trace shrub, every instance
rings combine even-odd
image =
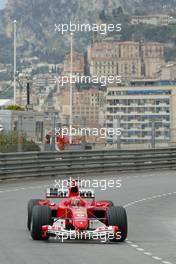
[[[23,138],[23,144],[19,145],[19,137],[17,132],[10,132],[6,133],[2,132],[4,133],[0,133],[0,152],[4,153],[13,152],[18,152],[20,148],[20,151],[28,152],[29,151],[40,151],[40,147],[34,142],[33,141],[29,141],[24,135]]]
[[[6,110],[13,110],[20,111],[24,111],[24,108],[18,105],[10,105],[6,107]]]

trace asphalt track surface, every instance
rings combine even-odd
[[[128,240],[124,243],[111,243],[107,244],[98,242],[87,242],[71,241],[63,243],[51,239],[49,242],[37,241],[32,240],[29,233],[26,228],[27,212],[26,206],[29,199],[34,198],[43,198],[44,194],[45,185],[54,185],[54,180],[13,182],[0,184],[0,264],[53,264],[57,263],[68,264],[66,263],[81,264],[100,263],[105,264],[109,263],[128,264],[172,264],[176,263],[176,171],[172,171],[127,173],[104,177],[103,178],[109,179],[121,177],[123,186],[119,189],[115,188],[107,189],[107,191],[102,191],[96,188],[97,199],[105,199],[112,200],[117,205],[121,205],[125,206],[128,214],[129,229]],[[102,179],[102,177],[92,176],[91,179]]]

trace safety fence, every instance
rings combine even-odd
[[[176,148],[163,149],[129,150],[92,150],[53,152],[36,152],[14,153],[0,153],[0,179],[33,177],[52,176],[75,176],[84,174],[117,172],[118,171],[126,171],[149,170],[176,169]]]

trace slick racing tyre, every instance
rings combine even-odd
[[[120,234],[120,239],[115,238],[109,241],[114,242],[122,242],[126,239],[128,230],[127,217],[126,211],[123,207],[119,206],[111,206],[113,207],[109,207],[107,211],[107,218],[108,226],[118,226],[120,230],[118,231],[122,232]]]
[[[52,216],[51,209],[47,206],[43,206],[35,205],[32,211],[31,226],[31,236],[33,239],[34,240],[48,240],[49,237],[43,238],[42,237],[42,226],[45,225],[51,225],[52,220]]]
[[[28,203],[27,209],[28,213],[27,226],[28,230],[30,230],[31,224],[31,222],[32,210],[35,205],[37,205],[37,203],[41,200],[39,199],[31,199]]]

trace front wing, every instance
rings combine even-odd
[[[48,237],[54,237],[57,239],[61,239],[62,241],[67,240],[101,240],[106,241],[113,240],[117,240],[117,241],[121,239],[121,232],[120,232],[118,227],[116,226],[107,226],[103,225],[103,226],[98,228],[94,230],[68,230],[62,227],[54,226],[50,226],[44,225],[43,227],[42,225],[43,238]]]

